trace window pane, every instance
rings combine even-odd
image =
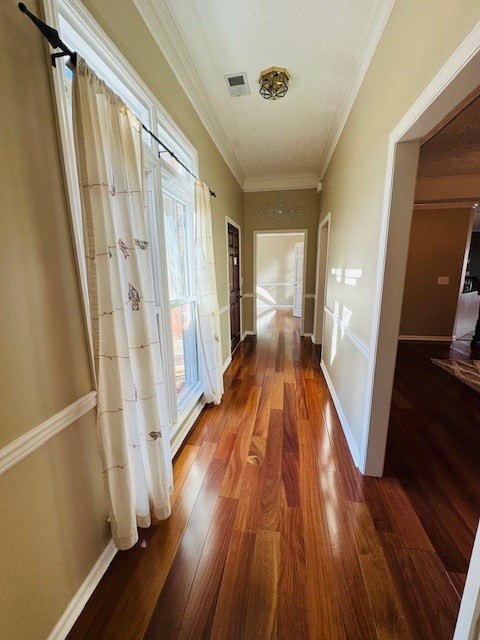
[[[190,296],[189,277],[189,260],[187,226],[187,207],[183,204],[164,194],[165,228],[165,234],[167,254],[169,290],[170,301],[180,300]]]
[[[171,308],[174,351],[175,373],[175,379],[177,395],[179,402],[187,395],[189,390],[198,382],[198,371],[196,341],[195,312],[195,303],[192,302]]]

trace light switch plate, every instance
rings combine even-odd
[[[437,285],[448,285],[449,283],[449,276],[438,276],[437,281]]]

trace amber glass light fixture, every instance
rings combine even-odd
[[[259,92],[266,99],[275,100],[284,96],[288,90],[288,85],[290,77],[286,69],[284,68],[273,66],[261,72],[259,79],[259,83],[260,87]]]

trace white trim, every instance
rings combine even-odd
[[[464,590],[464,594],[462,598],[453,640],[478,640],[480,637],[479,633],[480,629],[480,525],[477,531],[471,556]]]
[[[313,343],[313,334],[311,333],[302,333],[301,336],[303,337],[307,337],[308,338],[309,336],[312,340]]]
[[[329,164],[339,140],[361,86],[387,23],[396,0],[385,0],[375,13],[375,24],[373,28],[366,30],[370,38],[365,54],[361,61],[358,73],[345,93],[345,98],[340,101],[344,106],[336,128],[332,127],[330,134],[325,145],[326,150],[320,163],[320,180],[323,180]],[[378,19],[382,12],[381,20]]]
[[[315,282],[315,299],[314,312],[313,335],[313,340],[315,344],[322,344],[324,341],[324,308],[326,297],[328,280],[327,276],[328,272],[329,242],[330,234],[331,212],[329,212],[319,223],[317,231],[317,248]],[[322,234],[324,226],[327,230],[324,272],[322,276],[324,280],[323,286],[323,290],[320,290],[320,269]],[[321,310],[321,336],[318,335],[318,317]]]
[[[260,230],[257,234],[258,238],[264,235],[272,237],[278,236],[289,237],[301,236],[302,234],[298,233],[294,231],[285,233],[280,232],[276,232],[268,233],[268,232],[264,234]]]
[[[105,573],[116,554],[117,550],[112,539],[107,545],[95,564],[69,604],[65,611],[48,637],[48,640],[64,640],[72,628],[89,599]]]
[[[170,437],[170,443],[172,459],[176,454],[205,405],[202,397],[195,402],[187,415],[181,422],[174,425],[174,430]]]
[[[455,340],[455,336],[429,336],[407,335],[399,335],[398,337],[399,341],[421,341],[444,342],[451,342]]]
[[[295,282],[258,282],[257,280],[257,285],[260,286],[266,286],[264,285],[271,286],[293,286]]]
[[[228,368],[232,361],[232,355],[230,354],[225,361],[223,365],[222,373],[224,374],[225,372]]]
[[[361,353],[368,359],[370,358],[370,351],[368,347],[356,334],[349,326],[342,322],[340,316],[333,311],[326,305],[324,307],[324,311],[340,329],[342,333],[344,333]]]
[[[246,177],[243,184],[244,192],[253,192],[285,190],[310,189],[317,189],[320,180],[317,174],[289,174],[284,175],[276,175],[257,177]]]
[[[230,309],[228,304],[219,309],[219,315],[221,315]]]
[[[316,299],[316,295],[312,293],[308,293],[310,294],[305,294],[304,297],[306,299]]]
[[[324,376],[336,410],[340,422],[347,441],[352,458],[356,467],[359,468],[360,456],[355,442],[352,433],[349,423],[343,411],[341,403],[337,395],[327,369],[322,359],[320,363],[320,366]]]
[[[244,293],[243,296],[243,298],[254,298],[253,293]]]
[[[257,308],[264,309],[293,309],[293,305],[285,305],[273,304],[257,303]]]
[[[91,391],[56,414],[25,433],[7,445],[0,449],[0,475],[32,453],[48,441],[94,408],[97,403],[97,395],[96,391]]]
[[[160,49],[190,102],[197,113],[205,128],[239,184],[242,185],[244,177],[244,172],[219,118],[202,83],[196,66],[190,55],[168,7],[166,2],[155,2],[151,0],[134,0],[135,5],[150,32]]]
[[[245,331],[242,335],[242,341],[244,340],[246,336],[253,336],[257,335],[256,332],[257,331]]]

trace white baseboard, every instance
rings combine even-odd
[[[304,337],[308,337],[306,338],[310,337],[313,343],[313,334],[311,333],[302,333],[301,336]]]
[[[451,342],[456,338],[453,336],[428,336],[406,335],[399,335],[399,341],[426,341],[447,342]]]
[[[246,336],[255,336],[256,334],[256,332],[254,331],[245,331],[242,336],[241,339],[242,342],[244,340]]]
[[[351,429],[347,419],[343,411],[341,404],[327,370],[322,359],[320,365],[323,373],[336,410],[352,456],[355,466],[360,469],[360,457],[358,449],[353,437]]]
[[[78,590],[60,619],[49,636],[47,640],[64,640],[67,636],[92,594],[102,578],[117,552],[117,550],[112,540],[111,540]]]
[[[232,357],[233,356],[229,355],[223,365],[222,373],[225,373],[226,370],[232,361]]]

